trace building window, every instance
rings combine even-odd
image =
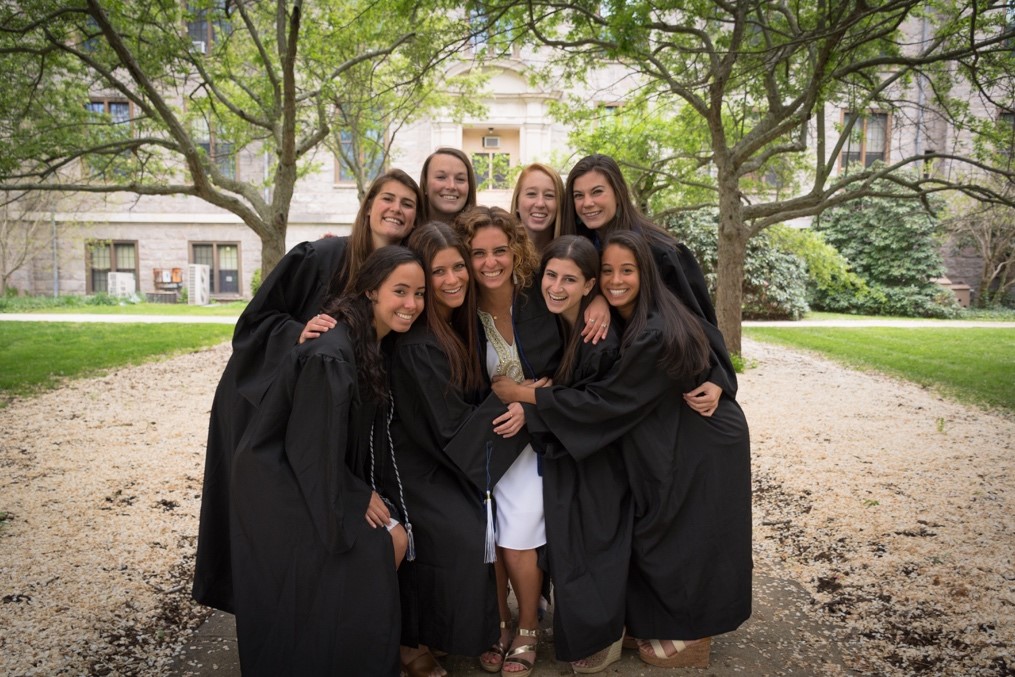
[[[384,135],[380,130],[372,129],[367,131],[364,139],[357,140],[352,131],[344,130],[339,132],[340,146],[340,155],[336,160],[336,183],[352,183],[356,181],[356,166],[364,170],[366,183],[370,183],[382,173],[384,156]]]
[[[138,267],[136,242],[111,241],[91,241],[86,244],[86,293],[108,292],[108,276],[110,272],[121,272],[134,274],[135,290],[137,292]]]
[[[510,168],[510,153],[502,152],[473,152],[471,157],[478,183],[478,190],[499,189],[508,189],[512,187],[508,179]]]
[[[126,141],[131,138],[132,110],[130,101],[105,98],[94,98],[85,104],[85,109],[96,118],[95,124],[90,126],[89,133],[93,147],[100,148],[109,144]],[[114,152],[105,151],[90,153],[83,159],[84,174],[97,178],[113,180],[123,179],[130,173],[129,166],[132,155],[129,150]]]
[[[131,119],[130,108],[130,103],[125,100],[101,99],[93,99],[85,104],[85,108],[90,112],[97,115],[108,115],[114,125],[124,125],[121,129],[129,129]]]
[[[83,41],[81,45],[83,51],[87,53],[94,53],[100,48],[101,30],[97,22],[93,17],[89,15],[85,19],[83,35]]]
[[[864,167],[869,167],[875,162],[886,162],[888,158],[887,153],[887,146],[889,119],[888,114],[871,112],[864,114],[858,118],[858,114],[854,112],[845,112],[844,117],[844,126],[854,123],[841,155],[841,167],[844,171],[850,164],[857,163]]]
[[[1001,146],[1008,157],[1015,157],[1015,113],[1008,111],[1004,111],[999,114],[998,121],[1000,125],[1001,141]]]
[[[489,42],[490,34],[490,22],[486,13],[480,9],[473,9],[469,11],[469,24],[470,28],[469,45],[473,53],[479,53],[484,52]]]
[[[197,146],[201,148],[223,175],[231,179],[236,179],[236,160],[233,144],[220,138],[209,126],[206,120],[198,119],[195,123],[194,139]]]
[[[191,263],[208,265],[211,271],[210,284],[212,294],[239,294],[240,290],[238,243],[191,243]]]
[[[1015,0],[1008,0],[1006,4],[1006,25],[1005,27],[1006,31],[1011,31],[1015,26]],[[1006,47],[1015,49],[1015,38],[1011,37],[1008,37],[1005,42]]]
[[[188,3],[187,7],[188,13],[191,18],[187,23],[187,33],[195,52],[206,54],[210,52],[215,41],[231,33],[231,25],[228,18],[230,3],[226,0],[215,0],[208,6],[200,6],[206,3]]]

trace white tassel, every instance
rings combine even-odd
[[[407,561],[414,561],[416,553],[415,554],[414,538],[412,526],[407,520],[405,527],[406,529],[408,542],[406,558]]]
[[[486,526],[485,549],[484,563],[492,563],[496,561],[495,532],[493,517],[492,500],[491,493],[487,490],[485,500],[486,516],[487,522]]]

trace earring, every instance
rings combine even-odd
[[[519,277],[517,273],[518,272],[513,272],[512,275],[513,284],[516,286],[519,284]]]

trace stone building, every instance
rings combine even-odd
[[[260,268],[260,239],[234,215],[193,197],[139,197],[129,194],[98,196],[81,195],[54,199],[48,212],[55,240],[12,277],[11,285],[30,294],[89,294],[108,290],[110,272],[133,274],[134,291],[153,299],[172,300],[186,284],[190,264],[209,265],[210,299],[230,300],[249,297],[254,272]],[[418,122],[398,132],[389,163],[418,178],[424,160],[434,149],[444,146],[460,148],[476,160],[501,156],[513,167],[539,161],[554,164],[565,174],[574,159],[568,146],[568,129],[550,116],[550,103],[564,98],[559,85],[534,86],[526,76],[531,63],[540,63],[540,54],[515,52],[512,57],[485,65],[490,76],[484,99],[487,114],[458,121],[436,118]],[[834,163],[838,172],[853,162],[893,161],[936,150],[961,153],[969,148],[970,138],[959,134],[923,104],[920,81],[916,82],[916,95],[889,110],[856,110],[828,105],[825,109],[825,124],[830,130],[854,115],[859,118],[854,135]],[[290,212],[286,247],[327,234],[347,234],[358,208],[356,185],[343,177],[338,160],[320,145],[310,161],[316,169],[298,182]],[[628,82],[616,64],[592,75],[591,102],[607,106],[622,104]],[[256,150],[242,149],[231,156],[229,170],[242,180],[265,176],[268,159]],[[951,257],[948,276],[954,282],[976,287],[979,267],[960,257]],[[480,192],[479,203],[508,207],[513,186],[493,180],[491,188]],[[112,115],[130,115],[130,105],[124,100],[96,94],[87,106]],[[1012,114],[997,110],[969,92],[968,100],[974,114],[995,118]],[[943,163],[927,163],[923,171],[950,176],[959,169]],[[469,68],[464,61],[451,69]]]

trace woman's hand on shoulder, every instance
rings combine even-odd
[[[609,305],[604,296],[598,295],[590,302],[584,314],[585,326],[580,333],[587,344],[590,340],[595,345],[607,335],[611,318]]]
[[[310,319],[302,331],[299,337],[298,343],[302,344],[307,340],[316,338],[338,324],[335,319],[328,314],[319,314]]]

